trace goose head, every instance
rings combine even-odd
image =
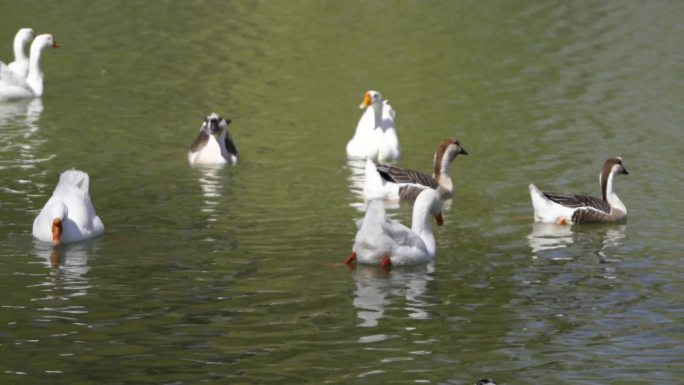
[[[31,41],[34,37],[34,33],[33,29],[29,28],[20,28],[14,38],[14,42],[15,50],[18,46],[21,51],[27,42]]]
[[[474,385],[497,385],[493,380],[485,378],[485,379],[480,380]]]
[[[58,48],[62,47],[52,38],[54,37],[50,34],[43,34],[36,36],[31,45],[31,54],[35,51],[42,51],[47,48]]]
[[[468,152],[461,146],[459,141],[456,139],[445,138],[440,144],[436,153],[436,154],[442,153],[446,155],[450,163],[456,156],[460,154],[464,155],[468,155]]]
[[[203,129],[209,134],[214,136],[218,138],[222,132],[226,130],[231,121],[230,119],[227,120],[222,117],[216,113],[212,113],[204,118]]]
[[[63,228],[63,223],[68,213],[68,209],[64,203],[60,201],[53,205],[50,211],[50,218],[52,229],[52,243],[55,247],[60,244],[62,240]]]
[[[383,101],[382,96],[379,92],[370,90],[365,93],[364,98],[362,102],[358,108],[364,109],[371,105],[375,108],[381,106]]]
[[[619,174],[623,174],[627,175],[629,174],[625,167],[624,167],[622,158],[618,156],[618,157],[608,159],[604,165],[604,170],[608,169],[610,173],[612,173],[615,175]]]
[[[609,176],[623,174],[627,175],[629,174],[623,164],[623,161],[621,157],[617,156],[617,157],[607,159],[605,162],[599,175],[599,180],[603,190],[605,185],[609,177]]]

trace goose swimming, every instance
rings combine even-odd
[[[614,191],[614,179],[617,174],[629,174],[623,165],[622,157],[606,159],[599,177],[602,193],[602,197],[598,198],[582,195],[566,194],[542,191],[533,184],[528,185],[534,210],[535,221],[541,222],[563,224],[580,223],[607,223],[618,222],[626,219],[627,215],[626,207]]]
[[[360,106],[365,111],[358,123],[354,136],[348,143],[346,149],[349,158],[358,159],[370,158],[379,162],[396,162],[401,156],[401,150],[397,136],[394,120],[395,120],[396,112],[386,100],[383,100],[382,95],[376,91],[370,90],[365,93],[364,98]]]
[[[233,164],[237,164],[238,160],[238,152],[236,147],[228,130],[228,126],[231,122],[230,118],[227,120],[215,113],[212,113],[205,117],[197,138],[192,144],[188,156],[190,164],[215,164],[215,165],[228,163]]]
[[[64,172],[60,175],[60,179],[51,196],[35,219],[33,225],[33,236],[41,241],[50,242],[54,244],[78,242],[100,236],[104,231],[104,225],[95,210],[90,199],[89,190],[89,177],[87,173],[72,169]]]
[[[411,229],[385,215],[383,202],[379,199],[374,199],[369,202],[366,213],[363,219],[357,222],[358,230],[356,235],[352,253],[344,263],[349,264],[355,261],[364,264],[378,264],[382,267],[411,265],[430,262],[434,259],[436,251],[436,244],[429,215],[433,215],[440,226],[444,223],[441,212],[442,202],[436,190],[426,189],[419,194],[413,208]]]
[[[368,200],[372,197],[383,196],[387,199],[414,201],[420,192],[427,188],[437,189],[442,200],[453,198],[454,187],[449,172],[449,165],[459,154],[468,155],[467,151],[462,147],[457,139],[444,138],[435,150],[433,161],[434,169],[432,176],[412,169],[385,164],[373,165],[367,172],[364,188],[364,195]]]
[[[40,68],[40,60],[43,51],[48,48],[59,48],[60,46],[53,38],[51,34],[43,34],[36,37],[31,44],[28,68],[28,72],[25,78],[17,74],[4,64],[0,66],[0,100],[21,99],[38,97],[42,96],[44,88],[43,86],[44,74]]]

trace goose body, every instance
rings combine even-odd
[[[566,194],[542,191],[533,184],[528,185],[534,210],[535,221],[549,223],[567,224],[576,223],[610,223],[622,221],[627,218],[627,211],[625,206],[614,191],[614,177],[619,174],[629,174],[623,165],[620,156],[606,160],[599,176],[602,192],[602,199],[584,195]]]
[[[364,196],[368,198],[382,196],[386,199],[414,201],[422,190],[429,188],[438,190],[440,196],[443,200],[452,198],[454,190],[453,183],[449,173],[449,166],[458,154],[468,155],[467,151],[461,146],[458,140],[446,138],[436,148],[433,160],[434,172],[430,175],[411,169],[385,164],[366,166],[366,178],[364,184]]]
[[[100,236],[104,231],[104,226],[101,220],[97,215],[90,199],[89,191],[89,177],[87,173],[72,169],[62,173],[52,195],[35,219],[33,225],[33,236],[41,241],[50,242],[54,244],[78,242]]]
[[[398,139],[394,122],[396,113],[389,103],[383,100],[381,94],[376,91],[367,91],[364,96],[364,100],[359,107],[365,110],[357,125],[354,137],[348,143],[346,149],[349,158],[360,159],[369,158],[381,162],[394,162],[400,159],[401,155],[401,150]]]
[[[23,78],[27,77],[29,65],[29,59],[24,50],[25,45],[34,38],[34,31],[30,28],[22,28],[16,33],[13,44],[14,61],[9,64],[8,68],[17,75]]]
[[[237,149],[227,128],[231,121],[225,119],[216,113],[212,113],[206,117],[199,131],[198,137],[191,146],[188,155],[189,163],[194,164],[217,165],[228,163],[235,164],[238,162],[238,154]]]
[[[5,65],[0,65],[0,100],[21,99],[39,97],[43,95],[43,83],[44,75],[40,68],[40,59],[43,51],[48,48],[59,48],[59,45],[50,34],[44,34],[36,37],[31,44],[28,68],[28,72],[25,78],[17,74]]]
[[[437,192],[432,189],[427,189],[420,193],[413,208],[411,229],[385,215],[383,201],[376,199],[370,201],[364,218],[357,223],[358,231],[356,235],[352,254],[346,261],[347,265],[355,260],[362,264],[380,265],[381,267],[414,265],[429,262],[434,259],[436,251],[436,244],[431,225],[430,214],[436,218],[439,226],[443,223],[441,212],[442,202]]]

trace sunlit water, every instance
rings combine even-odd
[[[9,61],[12,37],[20,26],[52,33],[63,48],[44,53],[45,93],[42,99],[0,105],[0,384],[391,383],[471,384],[486,376],[502,384],[681,384],[684,376],[682,209],[683,33],[684,8],[678,1],[472,2],[49,2],[0,2],[0,60]],[[343,265],[365,206],[360,196],[362,164],[346,161],[344,150],[361,114],[358,105],[366,89],[379,89],[397,111],[398,133],[404,152],[400,165],[430,171],[434,148],[442,138],[456,136],[469,151],[451,164],[457,192],[445,215],[445,226],[436,230],[437,258],[431,265],[387,271],[361,266],[352,271]],[[621,154],[631,174],[617,178],[616,190],[630,211],[627,224],[608,226],[565,226],[533,224],[527,186],[531,182],[548,189],[598,195],[597,175],[604,159]],[[107,229],[103,238],[54,248],[32,239],[31,222],[50,195],[61,171],[73,167],[89,172],[92,200]],[[186,154],[204,115],[214,110],[227,116],[242,159],[236,167],[189,167]],[[412,207],[403,204],[387,210],[396,219],[409,224]]]

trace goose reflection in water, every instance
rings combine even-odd
[[[564,225],[560,225],[552,223],[547,223],[535,222],[533,225],[532,231],[527,237],[528,243],[533,253],[537,253],[541,251],[546,251],[565,248],[573,243],[573,235],[572,226]]]
[[[535,222],[531,233],[527,236],[528,244],[533,254],[548,253],[552,259],[559,260],[571,260],[576,253],[562,250],[571,246],[574,242],[576,237],[590,237],[601,243],[600,247],[594,249],[601,258],[605,260],[610,259],[610,249],[619,246],[622,240],[625,236],[626,225],[614,225],[602,226],[597,230],[597,225],[585,225],[585,227],[576,227],[565,225],[561,225],[550,223],[543,223]],[[591,241],[587,242],[583,240],[582,245],[589,245]]]
[[[411,319],[429,319],[431,314],[425,309],[434,305],[429,286],[430,282],[434,279],[433,274],[435,270],[434,262],[424,265],[411,267],[395,268],[390,271],[374,266],[357,265],[354,271],[353,276],[356,285],[355,296],[352,304],[358,309],[357,314],[362,321],[360,327],[376,327],[380,320],[386,317],[386,311],[397,309],[402,304],[393,304],[397,298],[404,298],[406,302],[403,308]]]
[[[34,253],[50,270],[43,285],[47,287],[48,297],[52,298],[67,299],[71,297],[87,295],[91,286],[88,274],[91,269],[88,262],[92,256],[97,254],[98,246],[98,240],[94,241],[71,244],[64,244],[54,247],[47,243],[38,241],[34,241]]]
[[[222,172],[223,166],[202,165],[195,167],[201,174],[198,180],[201,188],[203,197],[201,211],[209,216],[207,220],[210,223],[216,222],[220,216],[218,208],[220,201],[227,193],[224,189],[224,184],[230,183],[230,179],[232,179],[232,174],[227,176]]]
[[[5,159],[20,167],[31,167],[36,163],[52,159],[55,155],[50,155],[46,158],[41,159],[36,157],[36,153],[40,153],[37,148],[47,140],[36,134],[39,130],[38,122],[44,109],[42,99],[23,100],[7,103],[0,103],[0,139],[4,145],[0,150],[0,159]],[[7,152],[7,157],[2,154]]]

